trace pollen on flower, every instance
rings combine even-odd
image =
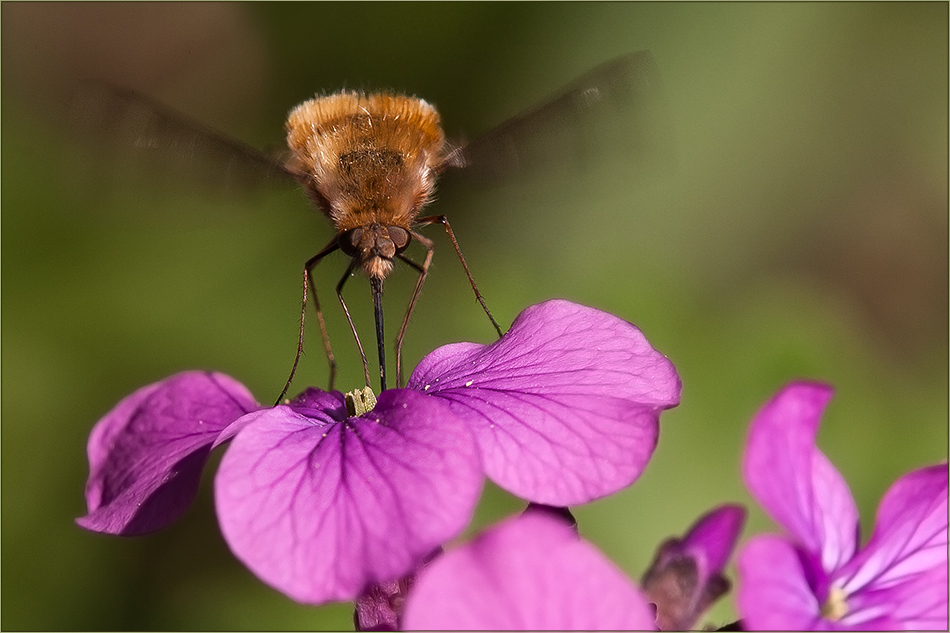
[[[831,621],[838,621],[848,613],[849,609],[846,601],[847,595],[840,587],[831,587],[828,597],[821,611],[822,616]]]
[[[465,383],[465,387],[468,387],[472,386],[473,382],[473,380],[470,380]]]

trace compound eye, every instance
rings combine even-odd
[[[359,245],[362,235],[362,228],[356,228],[346,231],[338,236],[338,244],[341,250],[350,257],[355,257],[360,253]]]
[[[410,235],[408,231],[400,227],[391,226],[387,228],[389,236],[396,248],[396,252],[400,253],[406,249],[410,242]]]

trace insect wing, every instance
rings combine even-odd
[[[578,78],[540,105],[506,121],[471,143],[451,152],[444,161],[444,167],[464,167],[466,178],[497,180],[516,173],[523,174],[560,168],[575,170],[589,165],[592,159],[616,150],[643,160],[655,159],[669,148],[668,127],[663,116],[661,89],[658,71],[650,51],[640,51],[608,61]]]
[[[167,179],[177,187],[187,184],[226,191],[242,191],[272,184],[291,184],[299,179],[281,160],[211,129],[157,102],[134,91],[98,81],[88,81],[81,86],[71,101],[69,115],[70,127],[81,139],[92,143],[98,149],[105,147],[107,157],[117,166],[145,173],[151,182]]]

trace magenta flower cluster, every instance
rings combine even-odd
[[[606,313],[563,301],[550,301],[524,310],[504,337],[492,345],[454,344],[435,350],[415,369],[406,388],[384,391],[373,410],[360,416],[348,416],[343,394],[309,388],[287,405],[263,409],[243,386],[225,375],[190,371],[141,389],[127,398],[96,425],[88,444],[91,471],[86,493],[89,513],[78,522],[90,530],[131,536],[157,530],[177,519],[193,500],[203,465],[213,447],[231,441],[215,478],[215,503],[221,530],[233,553],[264,581],[297,601],[314,604],[355,598],[369,586],[408,575],[423,558],[463,531],[471,519],[485,476],[527,501],[562,506],[584,503],[624,489],[642,473],[657,443],[659,413],[679,403],[680,381],[671,362],[651,347],[637,327]]]
[[[284,406],[261,407],[240,383],[219,373],[185,372],[139,390],[121,402],[95,426],[89,441],[88,514],[77,521],[89,530],[130,536],[161,529],[181,516],[193,500],[204,465],[215,446],[230,443],[215,476],[215,505],[222,533],[235,555],[261,580],[299,602],[356,601],[356,625],[363,629],[689,629],[732,586],[725,573],[745,522],[745,509],[728,503],[704,514],[684,535],[663,542],[638,585],[581,536],[566,507],[596,500],[629,486],[643,472],[657,444],[660,412],[679,404],[680,380],[671,362],[651,347],[638,328],[612,315],[564,301],[551,301],[525,309],[502,339],[488,346],[462,342],[434,350],[415,369],[406,388],[384,391],[373,409],[353,416],[342,393],[308,389]],[[821,414],[832,393],[827,385],[799,382],[783,389],[753,418],[741,472],[751,493],[784,532],[752,537],[739,552],[736,604],[744,629],[947,629],[947,463],[920,469],[903,477],[885,494],[871,538],[861,547],[856,506],[841,475],[814,444]],[[442,549],[469,525],[485,477],[530,503],[527,511],[485,530],[467,543]]]

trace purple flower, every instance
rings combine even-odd
[[[411,630],[604,630],[654,629],[654,614],[645,597],[621,570],[592,545],[580,538],[568,523],[546,512],[530,511],[509,519],[483,532],[470,542],[439,557],[420,572],[406,602],[404,628]]]
[[[188,371],[142,389],[124,400],[95,427],[89,442],[91,472],[87,490],[88,515],[78,520],[80,525],[101,532],[132,535],[158,530],[178,518],[193,500],[201,471],[212,447],[234,437],[215,478],[215,497],[220,527],[233,552],[264,581],[299,601],[315,603],[353,598],[366,584],[398,577],[466,526],[483,484],[478,452],[470,431],[438,401],[407,389],[383,392],[374,410],[360,417],[347,417],[343,394],[308,389],[288,405],[260,410],[244,387],[224,375]]]
[[[642,472],[656,444],[659,412],[678,403],[679,380],[670,362],[651,348],[637,328],[603,312],[562,301],[552,301],[525,310],[502,340],[490,345],[458,344],[440,348],[425,358],[411,378],[409,388],[382,392],[373,410],[348,416],[343,394],[309,389],[287,405],[261,409],[242,385],[221,374],[187,372],[142,389],[126,399],[96,425],[89,442],[91,472],[86,494],[90,513],[78,523],[93,530],[130,536],[160,529],[179,517],[193,500],[201,470],[212,447],[231,440],[215,480],[216,509],[223,534],[235,555],[263,580],[298,601],[309,603],[353,599],[368,587],[398,579],[467,525],[479,496],[484,471],[501,485],[527,498],[562,505],[587,501],[623,488]]]
[[[661,630],[687,630],[693,627],[701,615],[729,590],[731,584],[722,573],[736,544],[745,520],[746,511],[739,505],[722,505],[702,516],[688,531],[682,539],[672,538],[661,544],[651,565],[643,577],[642,586],[649,600],[657,606],[656,625]]]
[[[821,414],[833,394],[829,386],[803,382],[791,384],[777,394],[753,419],[742,468],[748,488],[773,519],[786,530],[787,536],[764,535],[753,538],[740,553],[738,607],[746,629],[948,629],[947,572],[948,521],[947,516],[948,470],[946,463],[916,470],[900,478],[886,493],[879,507],[875,529],[866,545],[860,549],[857,508],[844,479],[814,443]]]

